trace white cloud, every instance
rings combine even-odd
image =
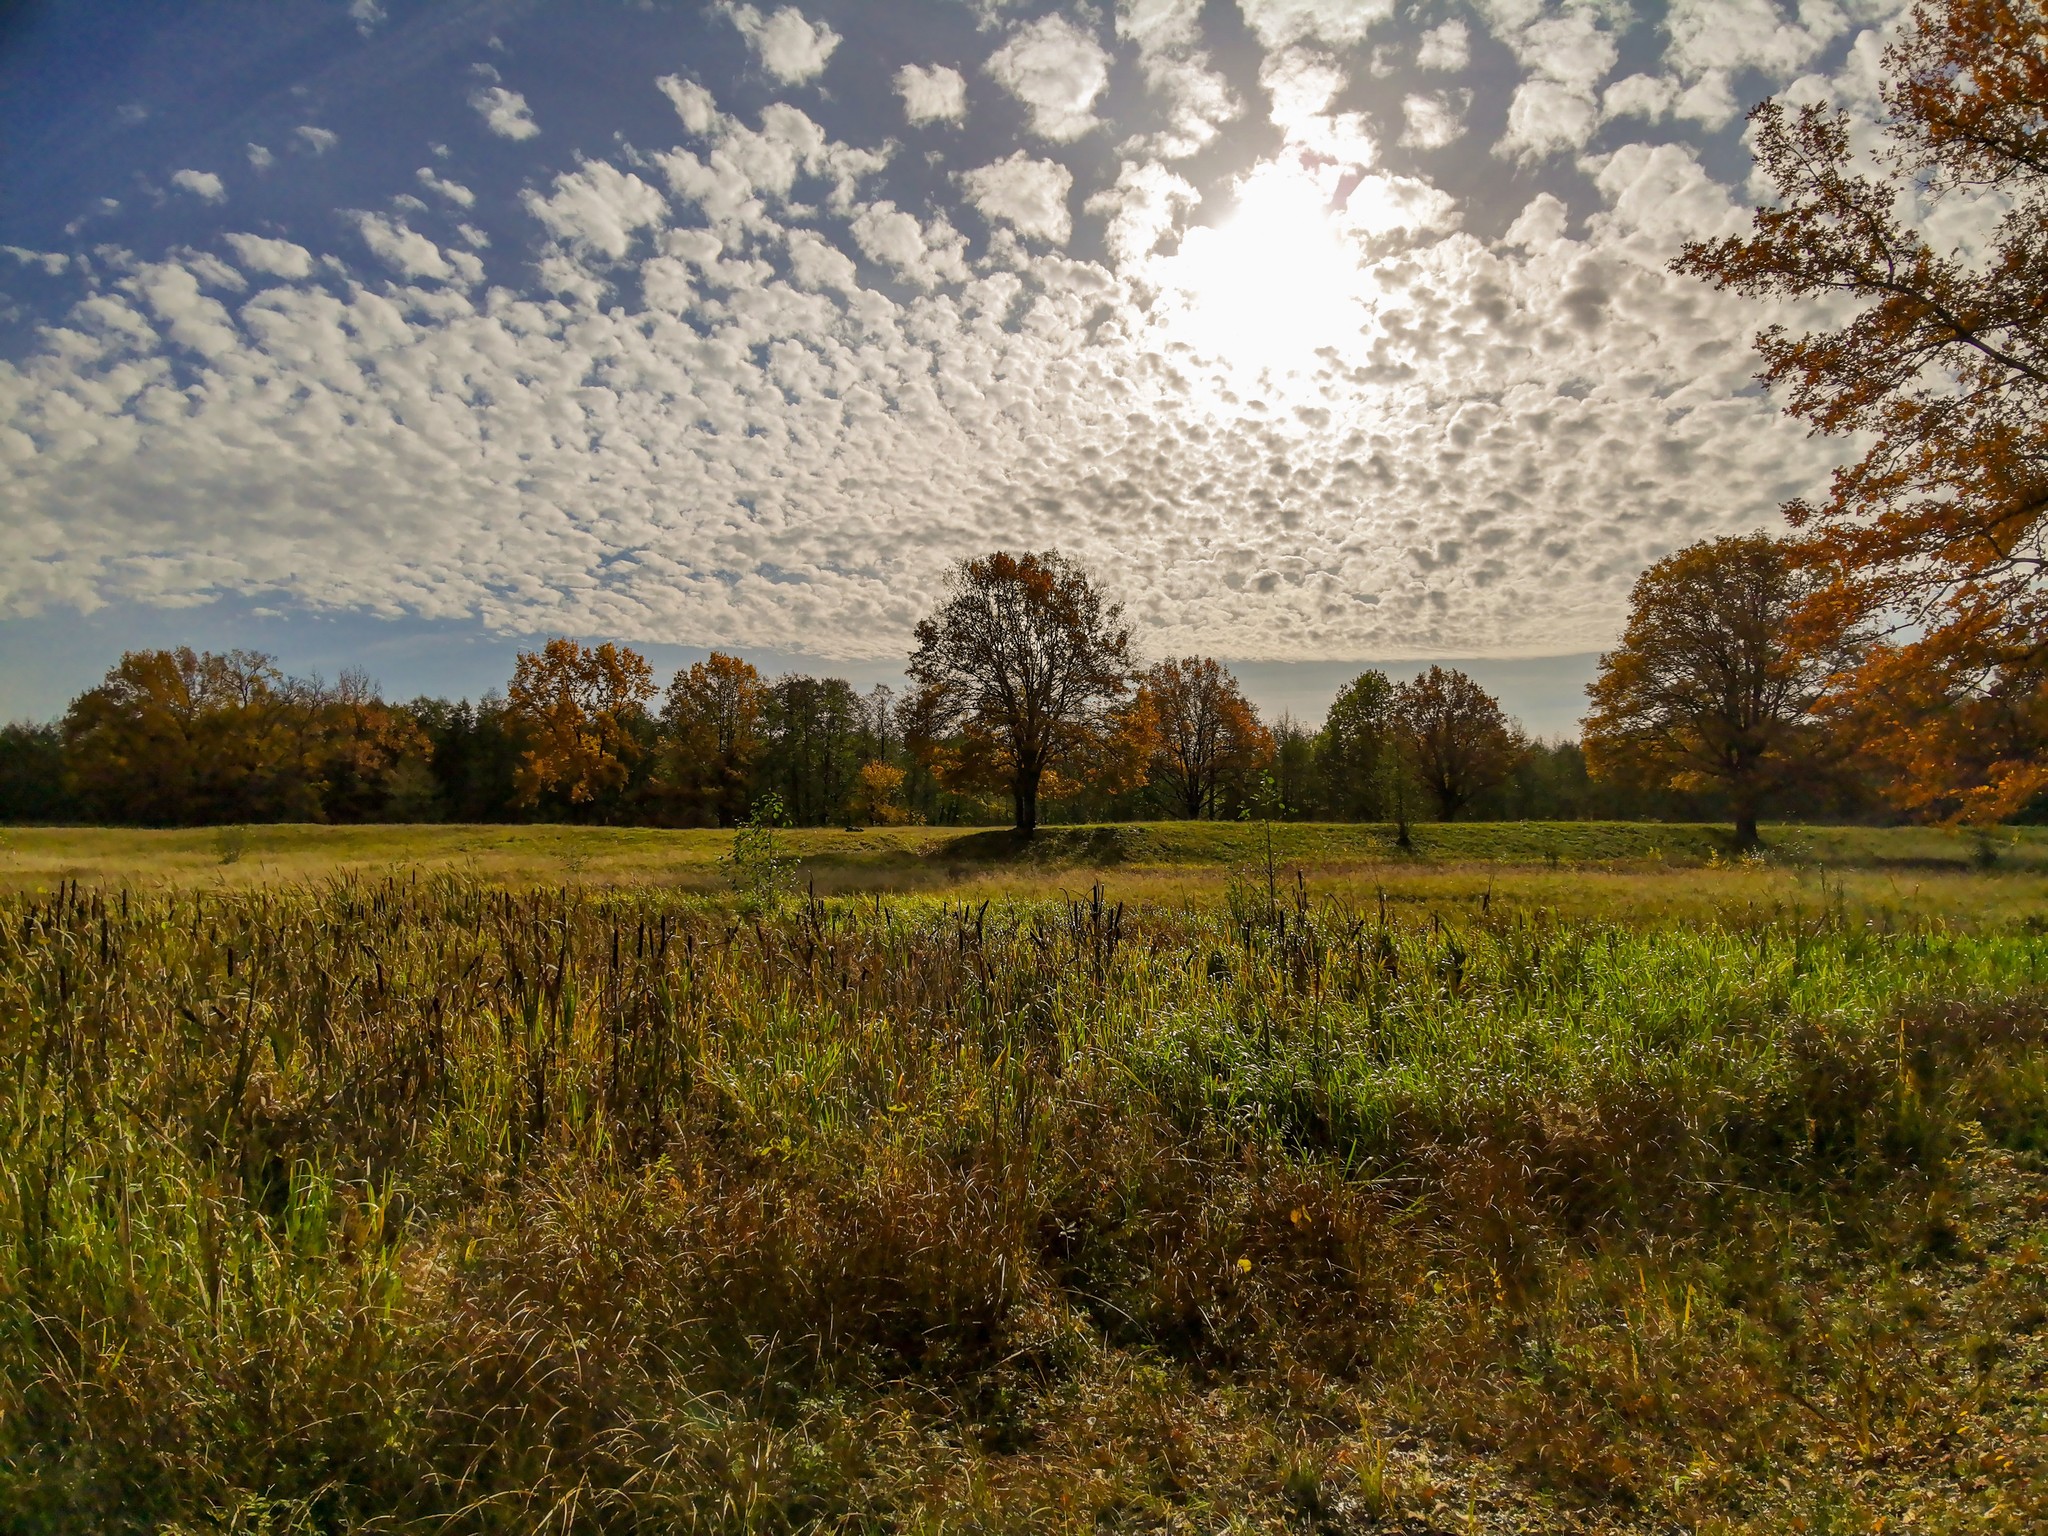
[[[1089,212],[1107,217],[1105,242],[1119,266],[1129,265],[1150,256],[1182,216],[1202,201],[1201,193],[1190,182],[1157,163],[1124,161],[1116,184],[1093,195],[1086,205]]]
[[[223,236],[241,264],[250,270],[287,279],[305,279],[313,270],[312,254],[305,248],[292,242],[244,233],[228,233]]]
[[[668,207],[661,193],[633,174],[619,171],[607,161],[585,161],[577,171],[555,176],[551,198],[530,189],[522,193],[522,205],[554,235],[583,255],[598,254],[616,260],[626,255],[637,229],[662,227]]]
[[[69,266],[69,257],[63,253],[45,253],[11,245],[0,246],[0,251],[14,258],[17,263],[24,266],[35,266],[47,275],[56,276],[63,274]]]
[[[964,76],[958,71],[943,65],[928,68],[906,63],[895,76],[896,89],[903,102],[906,118],[913,124],[962,121],[966,114],[966,84]]]
[[[373,253],[402,275],[411,278],[450,279],[456,271],[442,251],[429,238],[374,213],[358,213],[355,220],[365,243]]]
[[[1056,162],[1034,159],[1020,150],[1006,159],[964,173],[961,179],[972,205],[989,221],[1007,223],[1023,235],[1058,245],[1067,243],[1073,228],[1068,203],[1074,179],[1068,168]]]
[[[1733,233],[1747,225],[1748,214],[1733,201],[1728,188],[1710,178],[1690,146],[1675,144],[1646,145],[1637,142],[1587,164],[1609,210],[1593,217],[1592,232],[1642,238],[1661,251],[1685,239],[1702,239]]]
[[[1373,25],[1393,15],[1393,0],[1237,0],[1245,21],[1266,48],[1277,49],[1297,42],[1313,40],[1340,47],[1362,43]]]
[[[783,85],[802,84],[822,74],[842,38],[827,24],[810,22],[793,6],[783,6],[767,17],[752,4],[735,4],[728,0],[719,7],[744,36],[765,70]]]
[[[1554,153],[1578,150],[1587,143],[1598,124],[1598,111],[1591,98],[1550,80],[1538,78],[1523,82],[1510,102],[1507,128],[1495,153],[1526,162],[1540,160]]]
[[[1168,159],[1186,158],[1214,143],[1224,125],[1236,119],[1243,109],[1225,77],[1213,68],[1207,54],[1199,49],[1201,0],[1121,0],[1117,18],[1118,35],[1138,45],[1140,66],[1151,94],[1165,105],[1167,126],[1161,131],[1132,138],[1123,147],[1127,154],[1136,151]]]
[[[707,88],[675,74],[657,79],[657,88],[668,98],[687,129],[693,134],[704,135],[712,132],[721,119],[714,98]]]
[[[1118,0],[1116,26],[1119,37],[1135,42],[1144,53],[1190,50],[1197,46],[1201,38],[1200,18],[1203,0]]]
[[[1348,82],[1345,72],[1331,57],[1302,49],[1294,49],[1268,57],[1261,69],[1260,80],[1272,97],[1271,121],[1293,132],[1325,113]]]
[[[1503,236],[1502,244],[1538,252],[1549,250],[1565,240],[1568,223],[1568,208],[1562,201],[1550,193],[1539,193],[1523,209]]]
[[[429,167],[420,167],[415,174],[421,185],[458,207],[468,209],[474,206],[476,199],[474,192],[462,184],[440,177]]]
[[[252,142],[246,145],[246,156],[251,167],[259,171],[269,168],[275,162],[275,156],[266,146]]]
[[[1141,62],[1149,89],[1167,105],[1168,128],[1139,141],[1153,152],[1167,159],[1187,158],[1215,141],[1223,126],[1241,116],[1242,106],[1225,77],[1209,66],[1206,55],[1179,57],[1152,55]]]
[[[324,154],[339,142],[339,135],[332,130],[312,125],[301,125],[294,130],[295,137],[302,146],[318,156]]]
[[[1709,70],[1678,96],[1673,106],[1674,116],[1699,122],[1711,131],[1726,127],[1737,116],[1740,109],[1734,95],[1728,74],[1719,70]]]
[[[1463,20],[1452,19],[1422,34],[1415,65],[1425,71],[1454,72],[1465,70],[1469,63],[1469,29]]]
[[[1053,14],[1019,30],[986,64],[990,74],[1029,109],[1033,132],[1055,142],[1072,142],[1099,125],[1092,108],[1108,86],[1109,56],[1092,34]]]
[[[537,135],[542,131],[532,117],[524,94],[493,84],[479,89],[469,97],[469,104],[483,119],[488,130],[497,136],[521,142]]]
[[[946,283],[966,282],[970,275],[964,258],[965,240],[942,216],[922,226],[913,215],[898,210],[892,202],[880,201],[861,208],[850,226],[858,247],[872,261],[888,267],[919,288],[930,289]]]
[[[684,149],[654,156],[674,195],[698,206],[715,225],[770,231],[770,207],[787,203],[802,177],[826,183],[828,207],[842,215],[852,208],[860,181],[887,166],[890,150],[871,151],[830,139],[823,129],[799,109],[787,103],[772,103],[762,111],[759,131],[721,113],[708,90],[675,76],[657,81],[693,134],[708,145],[704,154]]]
[[[1470,108],[1469,92],[1408,95],[1403,102],[1405,127],[1399,142],[1404,146],[1427,150],[1442,148],[1455,141],[1465,133],[1464,113]]]
[[[1602,95],[1602,116],[1609,119],[1634,115],[1654,123],[1669,114],[1678,94],[1677,85],[1668,78],[1639,73],[1615,82],[1607,87]]]
[[[1670,39],[1666,61],[1688,79],[1712,70],[1737,71],[1751,67],[1779,80],[1788,79],[1848,28],[1847,18],[1831,0],[1804,0],[1797,8],[1798,20],[1790,20],[1773,0],[1672,0],[1664,22]]]
[[[1499,37],[1531,73],[1511,99],[1507,131],[1495,148],[1496,155],[1534,163],[1555,153],[1583,149],[1601,120],[1596,88],[1618,61],[1618,44],[1606,25],[1608,16],[1589,7],[1545,15],[1535,0],[1485,0],[1482,6]]]
[[[226,193],[222,179],[215,173],[186,168],[177,171],[170,178],[171,185],[199,197],[203,201],[217,204],[225,201]]]
[[[388,18],[380,0],[351,0],[348,14],[355,23],[359,32],[366,36]]]

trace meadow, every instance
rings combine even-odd
[[[1379,828],[1049,828],[1027,853],[986,832],[787,833],[787,865],[731,865],[732,835],[520,828],[270,829],[165,834],[11,829],[0,863],[0,1531],[2033,1531],[2048,1519],[2048,842],[2033,834],[1771,828],[1769,859],[1731,862],[1712,828],[1421,826],[1411,855]]]

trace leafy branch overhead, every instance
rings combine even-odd
[[[1929,0],[1886,54],[1881,138],[1867,149],[1841,109],[1765,102],[1750,115],[1757,169],[1777,194],[1746,236],[1688,245],[1675,268],[1749,296],[1855,303],[1848,320],[1799,332],[1775,324],[1758,335],[1765,384],[1785,390],[1788,410],[1823,433],[1859,437],[1862,454],[1837,472],[1823,502],[1789,504],[1801,558],[1818,577],[1803,623],[1822,637],[1859,639],[1862,653],[1831,693],[1829,706],[1891,764],[1908,806],[1985,818],[2012,812],[2048,785],[2048,374],[2048,26],[2026,0]],[[1979,247],[1946,244],[1933,230],[1988,230]]]

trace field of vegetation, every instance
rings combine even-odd
[[[1192,825],[1044,830],[1029,856],[983,831],[791,835],[817,883],[724,835],[485,828],[9,833],[0,875],[0,1531],[1222,1530],[1864,1532],[2041,1530],[2048,1505],[2048,838],[1773,828],[1770,861],[1731,861],[1708,828],[1419,826],[1412,856],[1375,828],[1273,828]]]

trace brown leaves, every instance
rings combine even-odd
[[[554,639],[540,653],[520,652],[507,696],[511,713],[527,745],[516,777],[521,804],[534,805],[546,794],[555,794],[572,806],[586,806],[623,787],[641,750],[635,726],[645,718],[645,704],[656,692],[651,669],[637,652],[608,643],[589,649],[569,639]]]
[[[1827,623],[1891,641],[1845,678],[1836,704],[1883,721],[1879,747],[1899,771],[1903,802],[1973,817],[2009,814],[2039,787],[2025,760],[2048,745],[2048,736],[2025,736],[2041,717],[2043,573],[2048,570],[2048,97],[2048,24],[2037,7],[2012,0],[1937,0],[1916,9],[1914,26],[1887,52],[1885,143],[1879,175],[1858,172],[1847,115],[1814,104],[1793,117],[1774,102],[1752,112],[1757,167],[1776,187],[1777,204],[1758,210],[1751,237],[1688,246],[1674,267],[1745,295],[1808,298],[1838,293],[1865,302],[1842,326],[1794,335],[1773,326],[1758,337],[1766,384],[1788,386],[1787,409],[1825,434],[1870,433],[1864,456],[1838,472],[1824,504],[1786,509],[1805,537],[1800,556],[1820,578],[1810,603]],[[1991,190],[2010,202],[1982,254],[1937,250],[1928,232],[1982,222]],[[1962,720],[1964,747],[1979,727],[1994,728],[2000,750],[1955,752]]]

